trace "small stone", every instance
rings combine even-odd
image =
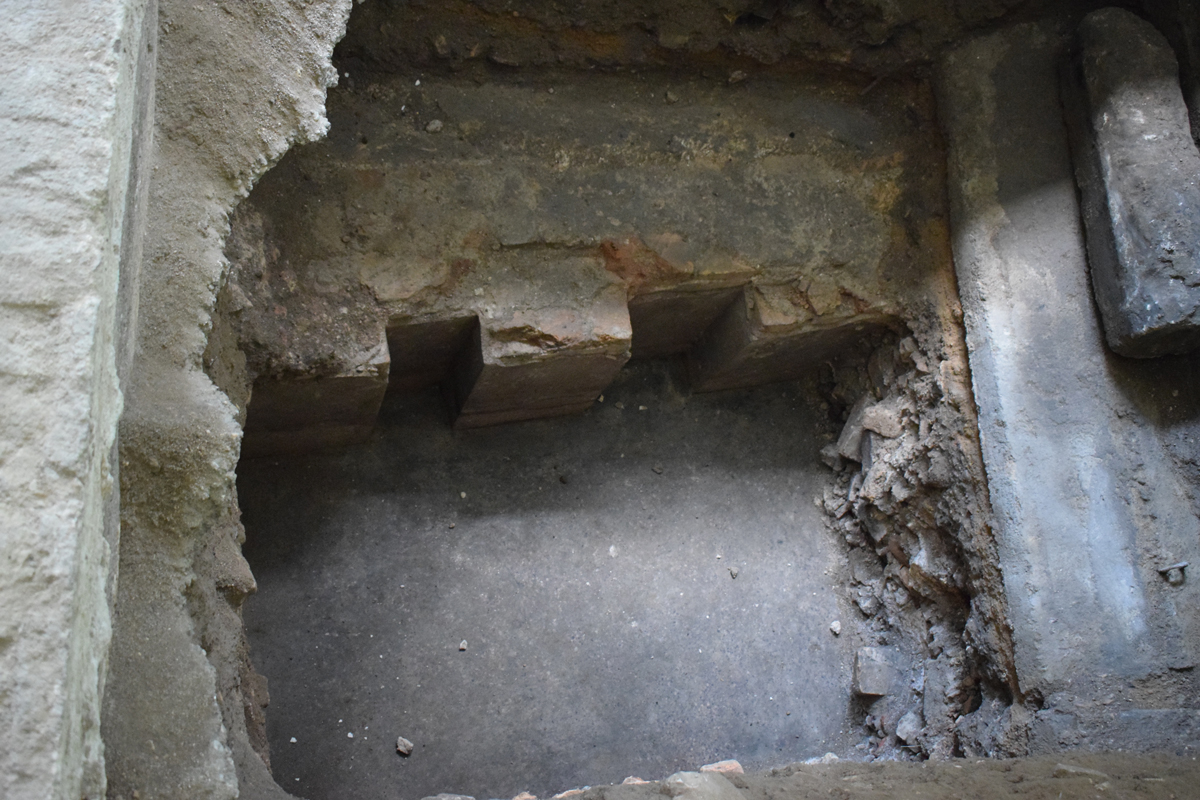
[[[857,694],[868,696],[884,696],[892,692],[894,688],[902,683],[902,676],[898,665],[902,661],[899,652],[895,647],[862,647],[856,654],[854,665],[854,689]]]
[[[820,757],[815,757],[808,759],[803,763],[807,764],[829,764],[837,762],[840,760],[838,756],[832,752],[828,752]],[[865,749],[861,745],[859,749]]]
[[[296,737],[291,737],[290,739],[290,743],[297,743],[297,741]]]
[[[462,499],[466,499],[467,495],[466,491],[462,491],[461,493],[460,491],[460,498]]]
[[[844,460],[838,451],[836,443],[831,443],[822,448],[820,452],[821,459],[827,466],[836,471],[842,470]]]
[[[887,438],[897,438],[903,431],[903,424],[898,410],[881,403],[865,408],[862,419],[862,426],[866,429],[873,431]]]
[[[730,85],[741,83],[747,79],[747,73],[741,70],[736,70],[730,73],[728,81]]]
[[[651,470],[657,474],[662,474],[664,470],[661,465],[655,465]]]
[[[662,792],[671,797],[683,797],[689,800],[742,800],[743,794],[721,773],[680,772],[668,777],[663,783]]]
[[[1180,586],[1185,582],[1186,576],[1185,571],[1189,564],[1185,560],[1157,570],[1159,573],[1171,586]]]
[[[1109,776],[1102,772],[1088,768],[1060,763],[1056,765],[1053,775],[1057,778],[1074,777],[1084,777],[1097,778],[1101,780],[1108,780]]]
[[[835,620],[829,624],[829,629],[834,636],[839,636],[842,630],[842,626],[839,620]]]
[[[407,757],[411,755],[414,749],[414,743],[403,737],[398,737],[396,743],[396,750],[399,755],[403,757]]]
[[[837,453],[846,460],[861,461],[861,445],[864,430],[863,421],[864,415],[869,399],[869,395],[864,395],[852,406],[845,424],[837,442]]]
[[[914,744],[914,740],[924,727],[923,721],[916,710],[911,710],[901,717],[896,726],[896,736],[907,744]]]
[[[647,784],[650,782],[641,778],[633,776],[628,776],[622,781],[622,785],[636,785]]]
[[[347,738],[353,739],[354,738],[354,734],[351,732],[347,732]]]
[[[466,651],[468,648],[468,643],[465,639],[460,642],[459,647],[459,651]]]
[[[671,104],[678,102],[678,97],[673,91],[667,90],[664,96],[666,103]]]
[[[728,569],[732,579],[736,579],[738,577],[739,571],[736,567],[732,567]]]
[[[640,411],[644,411],[648,409],[648,407],[644,405],[639,405],[638,410]]]
[[[728,775],[733,774],[744,775],[744,770],[741,764],[736,760],[728,759],[701,766],[700,772],[714,772]]]
[[[438,133],[443,129],[444,123],[440,120],[436,119],[429,122],[426,126],[426,131],[430,133]]]
[[[623,403],[624,402],[619,401],[615,403],[616,408],[620,409],[624,409],[625,407]]]

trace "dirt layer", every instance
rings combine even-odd
[[[1052,757],[997,760],[952,760],[944,762],[795,764],[758,775],[730,776],[746,800],[805,800],[821,798],[848,800],[929,800],[1015,798],[1026,800],[1073,800],[1077,798],[1152,798],[1166,800],[1183,800],[1200,796],[1200,762],[1194,757],[1116,753],[1067,753]],[[666,785],[654,782],[645,784],[594,787],[574,796],[575,800],[661,800]]]

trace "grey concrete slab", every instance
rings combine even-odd
[[[271,681],[268,720],[273,766],[279,784],[307,798],[417,798],[443,791],[504,798],[528,789],[541,796],[580,785],[619,781],[631,774],[655,778],[727,757],[756,769],[850,748],[851,671],[858,637],[851,625],[837,638],[830,621],[850,618],[838,598],[840,552],[813,501],[829,476],[817,453],[835,429],[811,394],[791,383],[743,393],[684,396],[661,363],[625,369],[605,398],[582,417],[455,432],[435,394],[392,397],[371,443],[336,455],[242,463],[238,480],[248,538],[245,550],[260,585],[244,609],[256,665]],[[407,760],[394,752],[397,735],[416,743]]]
[[[1062,55],[1064,38],[1050,26],[1019,26],[973,41],[951,54],[942,65],[939,92],[949,145],[953,241],[998,547],[1008,596],[1021,688],[1033,698],[1066,692],[1090,706],[1105,685],[1108,698],[1133,694],[1121,676],[1170,683],[1169,669],[1188,670],[1197,660],[1199,616],[1187,608],[1198,589],[1195,583],[1170,588],[1156,571],[1177,553],[1185,561],[1200,556],[1200,526],[1190,501],[1190,481],[1164,443],[1166,409],[1176,404],[1155,373],[1107,351],[1089,288],[1083,233],[1055,74]],[[1176,693],[1158,696],[1164,705],[1187,702]]]

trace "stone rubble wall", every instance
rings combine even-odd
[[[833,533],[843,540],[849,569],[847,591],[862,617],[864,647],[857,654],[855,688],[869,734],[868,752],[879,757],[903,752],[938,759],[956,756],[1012,757],[1026,752],[1029,719],[1018,687],[1002,577],[998,564],[969,384],[955,304],[949,304],[942,319],[943,330],[919,329],[915,335],[879,346],[860,371],[842,370],[832,391],[834,399],[853,404],[839,438],[824,449],[823,457],[835,474],[821,501]]]
[[[6,55],[0,79],[0,139],[0,213],[0,403],[4,421],[0,429],[0,749],[0,795],[6,798],[102,798],[105,784],[104,749],[100,737],[100,709],[111,629],[109,601],[118,535],[115,444],[123,397],[119,383],[130,306],[118,296],[119,285],[129,285],[124,269],[141,245],[137,206],[143,180],[140,125],[153,104],[143,76],[153,75],[154,3],[143,0],[97,0],[93,2],[5,2],[0,47]]]

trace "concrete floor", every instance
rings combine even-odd
[[[817,455],[832,427],[812,395],[794,383],[747,392],[685,397],[663,363],[627,368],[605,399],[584,416],[454,433],[436,393],[393,399],[371,443],[336,455],[242,463],[239,480],[249,559],[261,588],[244,608],[254,661],[270,682],[269,732],[275,779],[287,789],[306,798],[419,798],[442,791],[507,798],[525,789],[543,796],[577,786],[616,782],[630,774],[653,778],[727,757],[760,768],[852,747],[857,735],[848,716],[855,625],[836,638],[828,626],[848,614],[835,589],[841,579],[839,551],[813,502],[828,474]],[[393,745],[400,734],[417,743],[411,758],[398,758]]]

